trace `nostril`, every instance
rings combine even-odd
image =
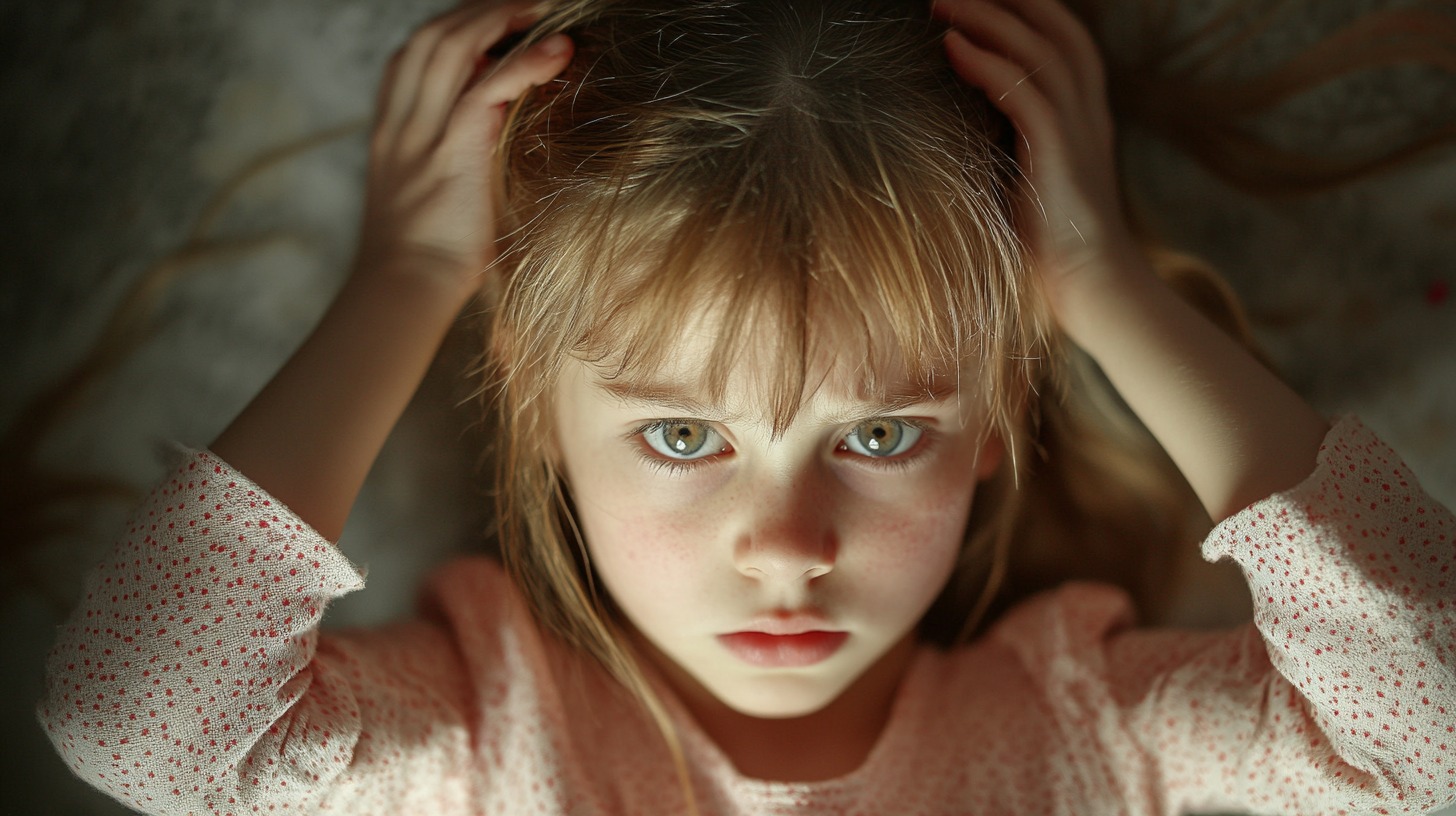
[[[760,580],[768,580],[776,577],[782,580],[792,580],[809,581],[827,574],[833,570],[832,564],[820,561],[807,564],[802,562],[797,565],[786,559],[781,559],[777,562],[740,562],[738,566],[742,574]]]
[[[774,526],[762,525],[751,534],[744,535],[736,542],[733,557],[734,564],[742,575],[761,581],[780,583],[805,583],[833,571],[839,546],[830,530],[810,529],[808,525],[782,523]]]
[[[822,576],[829,573],[832,569],[827,565],[818,565],[805,570],[803,576],[807,579],[811,580]]]

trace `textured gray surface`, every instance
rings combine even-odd
[[[380,66],[407,31],[441,4],[405,0],[223,3],[188,0],[119,0],[108,3],[11,3],[0,9],[0,98],[8,124],[0,130],[0,206],[7,250],[0,287],[0,425],[11,422],[26,399],[79,359],[130,280],[184,239],[208,197],[231,175],[265,150],[368,115]],[[1456,303],[1441,294],[1456,276],[1456,155],[1387,178],[1301,202],[1259,203],[1228,191],[1170,152],[1149,144],[1136,150],[1133,176],[1180,243],[1216,261],[1249,303],[1261,336],[1293,383],[1326,412],[1355,410],[1396,446],[1439,499],[1456,504]],[[113,373],[97,383],[44,441],[41,459],[142,486],[158,474],[157,445],[165,439],[204,445],[262,383],[320,314],[349,260],[361,189],[363,132],[330,142],[254,179],[241,191],[213,233],[220,237],[271,237],[253,251],[191,263],[161,299],[153,336]],[[330,614],[332,623],[383,620],[403,609],[420,572],[466,544],[479,524],[477,486],[464,478],[473,455],[459,436],[472,413],[452,407],[460,355],[441,367],[388,448],[344,537],[350,556],[371,566],[370,591],[349,597]],[[41,660],[62,607],[76,596],[81,567],[96,558],[122,520],[123,504],[97,500],[63,508],[83,523],[75,533],[51,536],[39,550],[6,556],[33,565],[38,578],[23,590],[7,574],[3,599],[8,689],[0,715],[5,740],[5,812],[102,814],[120,811],[69,777],[32,721],[29,706],[39,693]],[[1379,84],[1351,83],[1301,103],[1281,122],[1291,137],[1319,143],[1336,137],[1340,113],[1357,104],[1392,104],[1434,92],[1404,76]]]

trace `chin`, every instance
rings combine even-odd
[[[719,701],[741,714],[764,719],[789,719],[811,715],[826,707],[839,697],[854,678],[830,678],[808,674],[786,674],[728,679],[718,678],[718,682],[702,682]]]

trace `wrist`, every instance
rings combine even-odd
[[[412,305],[435,305],[450,312],[451,320],[481,289],[487,274],[480,269],[470,269],[457,262],[431,257],[392,257],[360,257],[355,262],[347,286],[374,291],[386,292],[404,299]]]
[[[1049,288],[1049,305],[1058,325],[1067,337],[1094,356],[1098,339],[1108,328],[1149,308],[1156,308],[1160,297],[1177,297],[1158,277],[1144,253],[1133,243],[1101,251],[1080,263],[1074,273],[1065,274]]]

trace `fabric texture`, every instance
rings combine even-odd
[[[1128,597],[1108,586],[1078,582],[1025,601],[968,647],[945,653],[922,646],[900,686],[888,726],[865,764],[844,778],[810,784],[745,779],[669,695],[702,814],[791,813],[1165,814],[1214,809],[1297,814],[1419,813],[1456,801],[1456,518],[1424,494],[1395,454],[1356,420],[1346,417],[1330,432],[1311,477],[1224,520],[1203,542],[1205,558],[1232,558],[1243,568],[1255,601],[1253,625],[1216,634],[1137,629]],[[81,779],[148,813],[661,813],[685,813],[681,787],[662,737],[633,700],[591,661],[541,632],[500,567],[481,557],[450,562],[429,581],[417,619],[372,631],[318,632],[328,599],[363,587],[363,576],[339,551],[239,473],[207,452],[189,452],[175,473],[154,490],[109,559],[96,567],[48,662],[48,693],[37,715],[60,754]]]

